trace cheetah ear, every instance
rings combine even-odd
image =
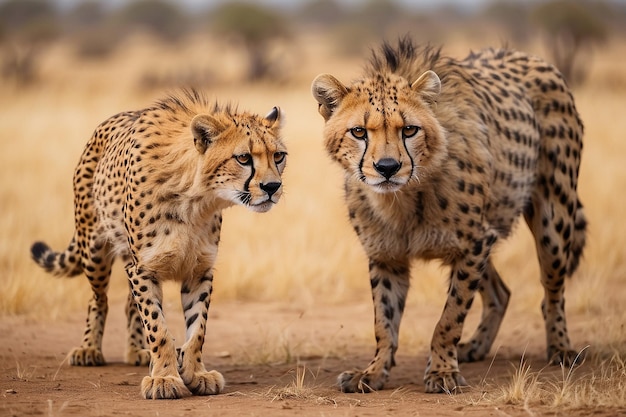
[[[271,111],[265,116],[265,120],[269,122],[269,127],[271,128],[278,127],[280,126],[281,118],[281,112],[279,107],[273,107]]]
[[[435,72],[428,70],[421,75],[411,86],[414,91],[419,93],[422,98],[429,103],[432,104],[435,102],[441,91],[441,82],[439,78]]]
[[[199,114],[194,117],[191,122],[191,129],[193,136],[195,146],[199,153],[204,154],[209,145],[214,141],[216,137],[220,135],[226,128],[225,124],[213,116],[205,114]]]
[[[312,93],[318,104],[318,111],[327,121],[331,116],[333,112],[348,92],[348,89],[343,84],[330,74],[321,74],[315,78],[312,84]]]

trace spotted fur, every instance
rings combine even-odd
[[[169,97],[146,109],[121,113],[110,118],[98,126],[87,144],[74,175],[75,208],[75,234],[65,252],[54,252],[44,243],[35,243],[31,250],[34,260],[47,271],[57,275],[74,276],[84,271],[93,290],[82,344],[70,353],[70,364],[90,366],[106,364],[102,352],[102,338],[107,311],[107,292],[113,259],[119,256],[125,261],[130,288],[126,309],[128,320],[127,362],[136,365],[150,364],[150,375],[143,378],[141,390],[144,397],[158,399],[178,398],[190,394],[204,395],[220,393],[224,386],[224,379],[219,372],[206,370],[201,357],[213,278],[213,266],[216,258],[222,222],[222,210],[233,205],[243,205],[257,212],[265,212],[277,203],[282,193],[281,175],[286,163],[286,149],[279,136],[280,112],[275,107],[265,118],[215,104],[196,91],[188,90]],[[162,283],[166,280],[174,280],[181,283],[181,297],[186,324],[186,341],[178,351],[166,325],[162,308]]]
[[[490,259],[495,242],[508,237],[518,217],[523,216],[535,237],[545,295],[542,306],[547,336],[547,357],[550,363],[570,365],[577,360],[567,333],[564,309],[564,279],[576,270],[584,245],[586,222],[576,189],[582,146],[583,126],[564,78],[553,66],[538,58],[510,50],[484,50],[460,60],[444,57],[436,47],[416,47],[409,38],[402,38],[396,47],[386,44],[373,55],[362,78],[346,86],[329,74],[318,76],[311,87],[325,122],[324,138],[327,151],[345,170],[345,192],[350,220],[368,256],[375,315],[376,355],[365,370],[343,372],[337,379],[341,390],[348,392],[381,390],[388,378],[398,344],[398,331],[408,289],[411,259],[440,259],[451,269],[446,305],[433,335],[424,379],[426,392],[450,392],[466,384],[457,363],[483,359],[490,350],[507,307],[509,292]],[[459,344],[464,321],[477,290],[484,304],[480,325],[469,341]]]

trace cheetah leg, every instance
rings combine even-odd
[[[409,261],[397,262],[391,264],[370,260],[370,279],[373,297],[375,321],[375,335],[377,344],[375,357],[364,371],[354,370],[344,372],[338,376],[338,384],[342,392],[369,392],[382,389],[388,378],[390,370],[395,364],[394,356],[398,346],[398,337],[399,327],[404,308],[409,285]]]
[[[459,362],[471,362],[481,360],[487,355],[495,339],[507,308],[508,303],[510,296],[510,292],[495,269],[491,261],[488,261],[486,268],[484,272],[482,281],[478,289],[482,299],[483,307],[480,324],[470,340],[465,343],[461,343],[457,346],[458,358]]]
[[[568,334],[565,313],[564,282],[568,273],[566,264],[567,254],[571,243],[568,239],[574,231],[574,218],[568,217],[566,208],[547,202],[542,202],[539,196],[533,200],[533,210],[524,214],[525,218],[535,237],[541,272],[541,281],[544,288],[544,298],[542,302],[542,311],[545,323],[547,343],[547,359],[550,364],[569,366],[580,363],[584,359],[582,354],[573,350]]]
[[[125,359],[126,363],[137,366],[142,366],[150,364],[150,351],[145,348],[145,339],[141,317],[132,293],[132,286],[128,295],[126,307],[127,325],[127,345]]]
[[[178,362],[179,371],[182,379],[191,392],[197,395],[208,395],[217,394],[223,390],[225,383],[223,376],[215,370],[207,371],[202,360],[202,350],[205,338],[206,324],[212,289],[213,276],[210,269],[200,280],[189,280],[183,283],[181,289],[181,297],[186,324],[186,341],[179,351]]]
[[[93,296],[89,302],[85,329],[81,346],[73,349],[69,354],[70,365],[81,366],[100,366],[106,364],[102,351],[102,341],[106,319],[108,312],[108,300],[107,293],[113,259],[107,253],[108,249],[105,245],[92,243],[88,252],[89,256],[83,259],[83,268],[93,291]]]
[[[460,373],[458,365],[457,345],[461,337],[464,321],[473,301],[474,294],[482,282],[483,272],[487,265],[491,248],[496,240],[496,234],[487,234],[483,239],[471,242],[472,246],[465,258],[459,260],[452,265],[448,295],[442,316],[436,326],[431,343],[430,354],[424,377],[425,393],[455,393],[460,387],[468,385]]]
[[[141,391],[144,398],[149,399],[171,399],[180,398],[191,394],[185,385],[177,370],[177,357],[173,338],[167,328],[162,308],[162,289],[159,281],[154,274],[139,266],[129,265],[126,269],[138,310],[144,325],[144,330],[151,355],[150,368],[150,375],[143,378],[141,385]]]
[[[554,365],[562,365],[568,367],[582,363],[584,356],[583,352],[577,352],[571,346],[567,330],[565,315],[565,311],[564,288],[561,286],[560,290],[554,289],[546,289],[544,299],[542,302],[542,311],[545,323],[547,338],[547,359],[549,364]],[[545,282],[543,276],[541,280]]]

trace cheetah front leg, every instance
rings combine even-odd
[[[162,290],[160,282],[154,274],[139,266],[133,265],[127,267],[127,272],[138,311],[144,324],[144,329],[151,356],[150,367],[150,375],[143,378],[141,385],[141,391],[144,398],[149,399],[174,399],[183,397],[191,394],[185,385],[177,369],[177,357],[173,338],[167,329],[162,309]]]
[[[458,367],[458,358],[457,345],[462,334],[464,321],[472,304],[475,292],[482,283],[484,272],[488,265],[490,250],[496,239],[496,235],[488,234],[484,238],[470,243],[470,247],[466,252],[466,256],[456,261],[452,266],[447,300],[441,317],[435,328],[431,344],[430,355],[424,376],[425,392],[429,393],[454,392],[467,384]]]
[[[197,395],[208,395],[217,394],[223,390],[225,383],[223,376],[215,370],[207,371],[202,360],[202,350],[204,342],[213,278],[212,273],[209,269],[200,280],[192,279],[183,283],[181,289],[181,297],[186,324],[186,341],[180,350],[178,358],[178,365],[180,374],[185,384],[191,392]]]
[[[364,371],[355,370],[343,372],[338,378],[338,385],[343,392],[369,392],[382,389],[388,378],[390,370],[395,364],[394,356],[398,346],[398,337],[399,327],[404,308],[409,285],[409,268],[408,261],[403,262],[387,263],[371,260],[369,268],[374,307],[375,321],[375,335],[377,344],[375,357]]]

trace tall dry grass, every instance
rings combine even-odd
[[[50,48],[41,66],[42,83],[21,91],[9,85],[0,85],[0,314],[23,314],[51,318],[83,308],[91,293],[84,279],[60,280],[47,275],[31,262],[28,249],[33,241],[42,239],[58,250],[64,248],[73,234],[72,173],[85,142],[97,124],[118,111],[146,106],[162,94],[138,89],[139,80],[146,71],[157,66],[165,72],[174,71],[186,62],[209,66],[218,50],[225,73],[236,73],[239,59],[205,40],[193,39],[188,46],[168,51],[139,38],[105,62],[79,63],[63,44]],[[323,122],[309,93],[310,82],[318,72],[331,72],[346,81],[357,76],[362,63],[343,61],[318,44],[303,42],[302,65],[294,81],[286,85],[239,85],[230,81],[209,91],[219,99],[238,102],[241,107],[263,114],[276,104],[286,112],[284,135],[290,152],[284,180],[286,192],[280,204],[269,213],[260,215],[235,206],[224,213],[223,235],[216,270],[215,299],[278,300],[310,305],[315,303],[353,301],[370,302],[366,259],[349,225],[342,199],[342,173],[325,156],[321,142]],[[625,45],[615,44],[597,57],[590,83],[576,92],[577,105],[587,128],[579,189],[590,221],[589,243],[582,266],[567,288],[568,309],[591,323],[600,318],[608,331],[592,325],[585,338],[601,337],[606,351],[623,349],[625,314],[619,306],[625,295],[626,257],[626,228],[621,218],[626,200],[621,194],[626,188],[626,141],[622,140],[626,129],[626,84]],[[532,311],[540,323],[539,305],[542,295],[533,241],[522,223],[513,237],[497,249],[496,264],[513,293],[509,314]],[[417,305],[441,309],[446,286],[446,271],[435,263],[415,265],[408,308]],[[119,265],[115,270],[110,295],[114,301],[126,297],[125,277]],[[429,329],[417,334],[405,329],[404,339],[429,340]]]

